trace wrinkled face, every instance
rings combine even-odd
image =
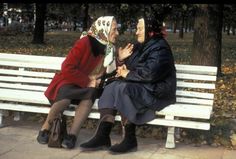
[[[143,43],[145,40],[145,28],[144,19],[142,18],[140,19],[139,20],[137,26],[137,32],[136,30],[137,40],[138,42]]]
[[[119,34],[118,30],[118,26],[116,20],[113,20],[112,22],[111,29],[108,36],[108,41],[112,42],[110,43],[115,43],[116,41],[116,39]]]

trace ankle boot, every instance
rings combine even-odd
[[[49,130],[43,129],[45,130],[40,130],[38,134],[37,139],[38,143],[43,144],[47,144],[49,139]]]
[[[88,141],[80,145],[81,149],[86,151],[93,150],[106,149],[110,147],[111,145],[110,133],[112,128],[114,124],[114,122],[107,121],[103,121],[103,119],[102,119],[99,124],[96,131],[94,136]],[[115,117],[110,115],[111,118],[113,118]]]
[[[137,149],[137,141],[135,131],[136,125],[132,123],[129,123],[125,125],[125,133],[124,138],[120,144],[116,144],[110,147],[109,150],[110,152],[114,154],[115,153],[124,153],[134,151],[138,150]]]
[[[64,136],[61,146],[64,148],[69,149],[73,149],[75,147],[77,138],[76,135],[70,134],[68,134]]]

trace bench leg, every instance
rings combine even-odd
[[[165,147],[168,148],[175,148],[175,127],[168,127],[168,129],[166,143]],[[173,121],[174,117],[175,116],[167,116],[164,118],[168,119],[172,119]]]
[[[175,138],[174,134],[175,130],[175,127],[168,127],[168,131],[166,143],[165,147],[168,148],[175,148]]]
[[[19,121],[20,119],[20,112],[14,112],[14,121]]]
[[[0,110],[0,128],[3,127],[3,122],[2,124],[3,120],[3,112],[4,111]]]

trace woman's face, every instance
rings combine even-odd
[[[118,26],[116,20],[113,20],[112,23],[110,32],[108,36],[108,40],[112,43],[115,43],[116,41],[116,39],[119,34],[118,30]]]
[[[142,18],[140,19],[139,20],[137,26],[137,32],[136,30],[137,40],[138,42],[143,43],[145,40],[145,28],[144,19]]]

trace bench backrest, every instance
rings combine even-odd
[[[44,92],[53,77],[55,72],[60,70],[61,64],[65,58],[63,57],[38,56],[34,55],[28,56],[29,55],[14,54],[0,53],[0,100],[6,100],[18,102],[40,104],[49,105],[48,101],[42,92]],[[186,65],[176,64],[177,74],[177,101],[174,107],[170,106],[159,112],[157,112],[157,115],[167,115],[181,117],[196,118],[205,119],[209,119],[212,112],[217,69],[216,67],[208,66]],[[6,89],[11,89],[12,91],[7,93],[14,93],[14,89],[20,89],[25,91],[25,97],[23,97],[19,94],[15,94],[15,99],[10,99],[4,98],[4,94]],[[31,91],[35,91],[34,92],[35,97],[32,97]],[[96,103],[95,106],[96,109]]]

